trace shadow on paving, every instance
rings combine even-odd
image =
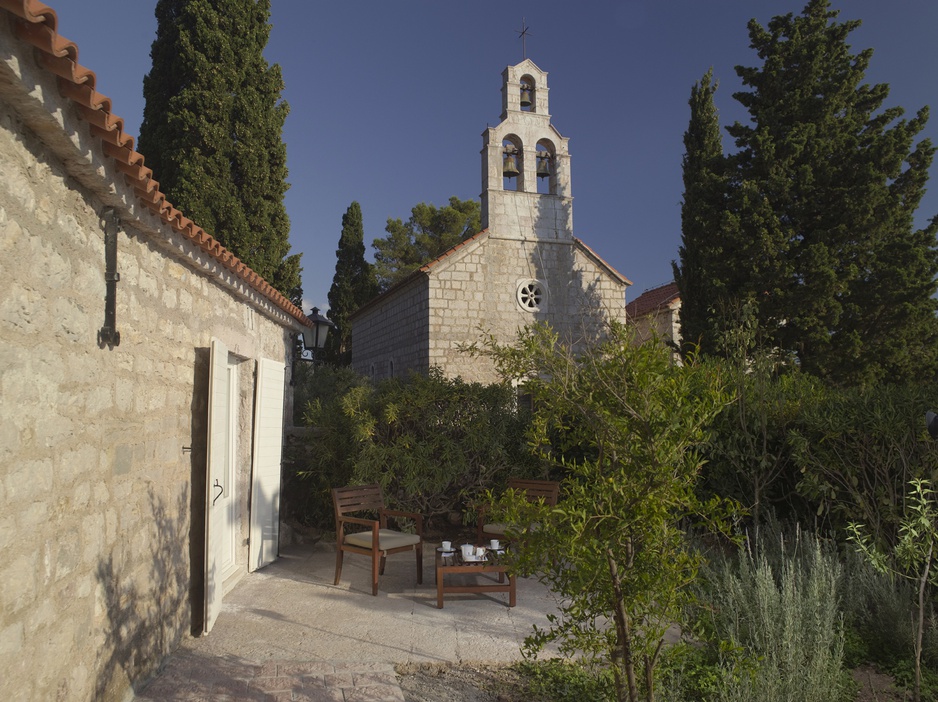
[[[220,700],[224,699],[303,700],[403,699],[394,679],[393,665],[403,663],[513,662],[521,659],[520,646],[535,624],[545,627],[548,613],[558,612],[555,596],[533,579],[518,578],[516,607],[508,608],[508,593],[447,595],[442,609],[437,608],[433,543],[425,546],[422,585],[417,585],[413,553],[389,557],[377,596],[371,596],[369,558],[346,555],[341,583],[334,586],[335,551],[333,543],[286,547],[277,562],[246,576],[224,597],[222,610],[210,635],[188,640],[167,661],[159,675],[138,695],[137,700]]]

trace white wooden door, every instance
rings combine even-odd
[[[254,427],[251,505],[251,524],[249,542],[249,570],[253,571],[272,562],[278,555],[282,444],[283,432],[285,364],[272,360],[262,359],[258,362],[257,373]]]
[[[222,565],[226,541],[223,537],[227,525],[228,507],[223,500],[225,475],[227,466],[230,441],[229,429],[231,425],[229,415],[231,404],[227,348],[220,340],[212,339],[210,356],[206,476],[205,536],[205,569],[204,573],[205,595],[204,632],[208,633],[212,628],[221,609],[223,590],[223,580]]]

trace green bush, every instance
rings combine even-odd
[[[615,700],[615,693],[612,673],[608,670],[581,664],[565,659],[549,659],[537,661],[523,661],[513,667],[524,677],[526,690],[535,699],[546,699],[555,702],[599,702]]]
[[[938,388],[933,384],[911,385],[881,385],[863,388],[837,389],[829,388],[817,396],[816,401],[804,407],[791,438],[793,453],[803,475],[797,490],[817,505],[817,514],[825,518],[831,528],[841,532],[850,520],[862,523],[875,545],[888,551],[894,548],[898,539],[898,528],[906,507],[906,487],[912,479],[932,479],[938,476],[938,443],[928,438],[924,421],[925,411],[938,406]]]
[[[489,489],[504,485],[510,475],[535,475],[538,466],[525,445],[524,434],[528,421],[517,405],[514,389],[507,385],[485,385],[444,378],[439,370],[371,383],[345,369],[316,369],[323,386],[317,394],[311,393],[304,417],[307,424],[316,428],[302,460],[297,461],[312,496],[310,510],[322,527],[332,526],[331,488],[349,484],[381,483],[389,505],[419,512],[429,519],[464,513]]]
[[[349,484],[360,447],[354,436],[354,422],[341,411],[342,398],[354,388],[366,385],[368,380],[348,368],[299,364],[294,398],[296,423],[300,429],[288,438],[284,452],[283,502],[285,514],[304,524],[326,530],[334,528],[334,518],[330,492],[332,487]]]
[[[762,702],[797,700],[804,702],[828,702],[845,698],[849,688],[843,665],[844,634],[838,599],[842,571],[837,555],[824,547],[819,539],[795,537],[787,539],[766,535],[746,541],[737,558],[710,569],[702,580],[701,600],[706,603],[711,640],[724,651],[722,683],[716,698],[726,702],[758,700]]]
[[[911,660],[913,653],[913,605],[916,595],[914,586],[910,583],[877,571],[871,564],[853,549],[846,549],[844,561],[843,607],[850,645],[847,650],[846,662],[853,667],[870,661],[885,669],[892,669],[902,660]]]

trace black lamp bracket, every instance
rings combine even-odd
[[[114,208],[106,208],[102,214],[101,221],[104,232],[105,256],[105,281],[106,285],[105,316],[104,326],[100,329],[97,336],[98,344],[102,348],[106,346],[112,348],[120,344],[120,333],[116,327],[116,289],[121,276],[117,270],[117,250],[118,236],[121,226],[121,221]]]

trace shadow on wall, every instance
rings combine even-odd
[[[189,601],[192,616],[190,632],[192,636],[200,636],[204,628],[205,581],[204,574],[205,552],[205,522],[208,403],[210,363],[210,348],[195,348],[195,362],[193,372],[193,393],[190,406],[191,431],[190,436],[190,481],[192,498],[189,507],[190,522],[189,555],[190,572]]]
[[[124,534],[125,544],[124,550],[99,563],[96,575],[99,595],[106,620],[103,625],[103,639],[98,646],[97,682],[95,692],[95,700],[118,700],[124,698],[127,687],[153,674],[161,660],[179,645],[189,611],[188,573],[183,547],[189,536],[184,517],[190,506],[188,486],[184,485],[173,501],[167,501],[149,487],[148,495],[151,514],[145,528],[138,533]],[[148,548],[152,553],[152,561],[131,570],[125,565],[132,562],[131,551]]]
[[[585,343],[591,343],[603,337],[609,322],[610,315],[600,290],[598,278],[587,280],[583,271],[576,268],[575,245],[561,245],[553,247],[558,253],[556,260],[556,271],[553,276],[535,250],[531,255],[531,263],[538,279],[549,281],[548,292],[548,313],[535,313],[536,321],[549,321],[560,336],[575,348]],[[556,204],[562,198],[542,195],[538,200],[537,219],[534,226],[537,231],[553,230],[562,231],[565,223],[571,219],[572,200],[563,201],[560,213],[556,208]],[[624,308],[624,291],[622,303]]]

